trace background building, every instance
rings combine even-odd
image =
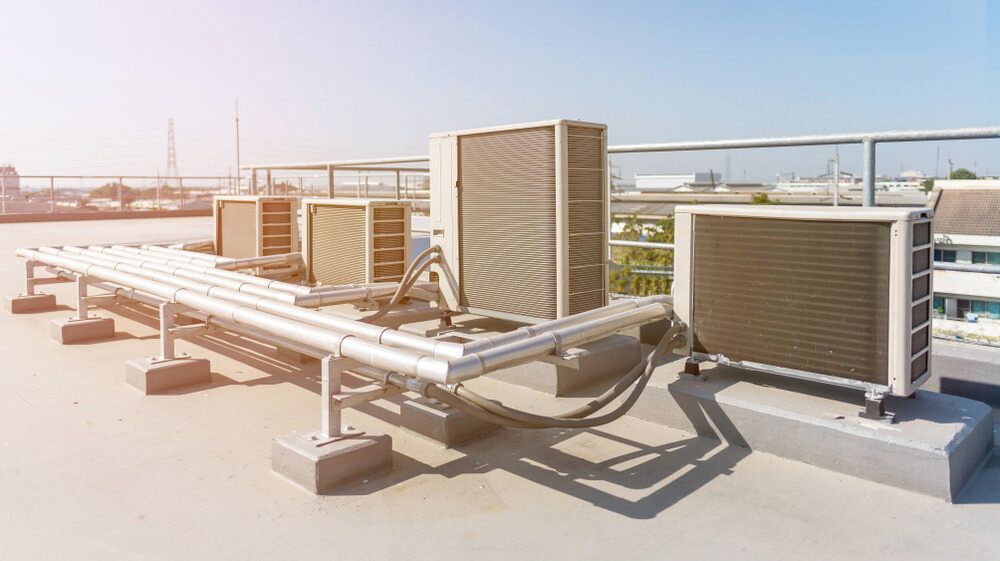
[[[0,165],[0,185],[6,197],[11,198],[20,196],[20,178],[14,166],[10,164]]]
[[[935,210],[935,249],[934,260],[938,262],[983,266],[982,271],[934,270],[935,310],[941,316],[951,319],[966,319],[971,312],[981,319],[1000,320],[1000,275],[989,271],[989,266],[1000,267],[1000,179],[983,179],[979,180],[937,180],[930,201]]]

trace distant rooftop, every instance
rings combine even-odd
[[[941,234],[991,236],[1000,236],[1000,189],[943,189],[938,194],[935,206],[935,232]]]

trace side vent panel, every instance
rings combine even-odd
[[[567,126],[569,250],[569,284],[568,307],[571,315],[606,305],[605,276],[605,195],[604,130],[590,127]]]
[[[275,255],[296,252],[300,249],[297,217],[298,199],[293,197],[277,196],[218,196],[214,198],[216,235],[216,250],[221,257],[242,258]],[[263,266],[260,271],[265,272],[283,269],[285,265]]]

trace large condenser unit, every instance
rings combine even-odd
[[[676,316],[690,327],[687,350],[697,360],[708,360],[867,390],[871,401],[887,394],[909,395],[930,376],[932,281],[932,209],[878,208],[852,208],[714,205],[678,206],[675,210],[675,276],[672,290]]]
[[[443,261],[437,269],[443,308],[526,322],[535,322],[562,317],[600,307],[607,303],[606,250],[608,225],[606,125],[576,121],[558,120],[437,134],[430,137],[432,242],[443,247]]]
[[[342,199],[304,199],[302,205],[303,219],[305,223],[303,248],[309,282],[324,285],[389,282],[399,282],[410,261],[411,244],[410,205],[403,202]]]
[[[298,199],[294,197],[274,196],[216,196],[214,200],[215,238],[216,253],[221,256],[233,258],[244,258],[283,254],[299,251],[299,234],[297,222]]]

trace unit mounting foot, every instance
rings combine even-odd
[[[891,423],[895,422],[894,414],[886,412],[885,407],[885,399],[888,395],[884,392],[872,391],[865,392],[865,409],[859,412],[859,417],[867,419]]]
[[[698,380],[703,380],[705,379],[700,370],[700,360],[693,358],[689,358],[685,361],[682,375],[685,376],[694,378]]]

